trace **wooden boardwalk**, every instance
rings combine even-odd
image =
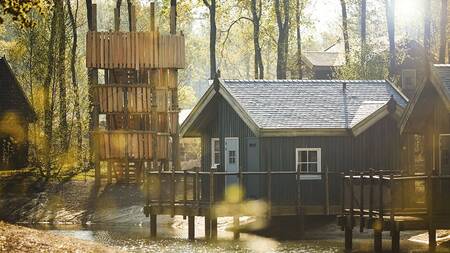
[[[391,171],[382,171],[378,172],[370,171],[369,172],[351,173],[343,177],[343,199],[341,207],[341,214],[338,219],[339,224],[345,232],[345,247],[349,252],[352,248],[353,227],[359,226],[360,233],[369,228],[374,231],[374,252],[382,252],[382,231],[389,231],[392,238],[392,252],[400,252],[400,231],[428,230],[429,236],[429,250],[434,251],[436,244],[436,229],[450,229],[450,204],[447,198],[450,188],[450,176],[444,175],[403,175],[399,172]]]

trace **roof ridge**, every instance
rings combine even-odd
[[[346,82],[347,84],[352,83],[387,83],[387,81],[383,79],[367,80],[362,80],[364,79],[359,80],[337,79],[328,80],[326,79],[223,79],[224,82],[232,82],[234,83],[241,82],[262,83],[260,82],[271,83],[277,83],[275,82],[284,83],[341,83]]]

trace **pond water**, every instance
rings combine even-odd
[[[100,225],[81,226],[77,225],[37,225],[32,227],[49,231],[56,234],[86,240],[93,241],[110,246],[117,247],[130,252],[206,252],[211,253],[218,252],[222,253],[227,252],[306,252],[310,253],[323,252],[343,252],[343,236],[340,232],[326,233],[322,236],[318,232],[311,233],[307,233],[307,239],[294,241],[278,240],[260,236],[248,234],[241,234],[241,238],[237,241],[232,239],[232,233],[227,231],[224,227],[229,221],[221,222],[219,219],[219,227],[218,240],[214,242],[204,240],[204,234],[202,220],[196,221],[196,241],[191,241],[187,240],[187,222],[181,218],[169,219],[158,224],[158,238],[154,239],[149,239],[149,224],[137,225],[116,225],[112,226]],[[412,242],[406,239],[411,235],[406,233],[402,236],[401,247],[403,252],[427,252],[427,244]],[[372,252],[372,242],[370,235],[365,235],[354,240],[354,252]],[[386,233],[383,245],[386,253],[390,251],[389,233]],[[438,252],[450,252],[450,248],[444,247],[440,247]]]

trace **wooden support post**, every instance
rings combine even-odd
[[[391,235],[392,239],[391,237],[392,248],[391,248],[393,253],[399,253],[400,251],[400,230],[399,223],[397,222],[395,222],[392,228]]]
[[[330,196],[329,179],[329,173],[328,168],[327,166],[325,173],[324,178],[325,202],[325,213],[326,215],[330,215],[330,201],[329,194]]]
[[[382,224],[378,224],[380,225],[380,229],[379,227],[375,227],[374,230],[374,252],[378,253],[382,252]],[[378,223],[381,220],[377,220]]]
[[[354,188],[353,175],[353,171],[350,171],[349,183],[350,187],[350,222],[352,228],[353,230],[354,222]]]
[[[341,215],[345,215],[345,200],[346,202],[345,193],[346,188],[345,185],[345,173],[341,173],[342,180],[341,189]]]
[[[194,240],[195,238],[195,216],[188,216],[188,239],[190,240]]]
[[[297,210],[297,215],[300,215],[301,203],[301,173],[300,169],[297,169],[296,174],[297,194],[296,198]]]
[[[428,230],[429,242],[429,252],[435,252],[437,244],[436,239],[436,229],[434,227],[430,226]]]
[[[268,207],[268,212],[267,212],[269,217],[271,217],[272,201],[272,176],[271,169],[269,166],[269,170],[267,172],[267,189]]]
[[[210,239],[211,237],[211,220],[209,216],[205,216],[204,221],[205,219],[205,239]]]
[[[370,186],[369,191],[369,221],[372,222],[373,214],[373,210],[374,192],[374,186],[373,173],[373,169],[370,169],[369,180],[370,180],[369,183]]]
[[[150,214],[150,237],[155,238],[157,235],[157,215],[152,214],[151,216]]]
[[[233,234],[233,238],[236,240],[240,238],[239,226],[240,226],[239,216],[234,216],[233,219],[233,228],[234,226]]]
[[[211,220],[211,238],[212,240],[216,240],[217,238],[218,233],[217,226],[217,217],[213,217]]]
[[[110,184],[112,183],[112,166],[111,161],[107,161],[107,183]]]
[[[351,252],[352,248],[353,227],[353,225],[352,216],[345,216],[345,224],[344,228],[345,234],[345,251],[347,252]]]
[[[391,232],[391,236],[393,236],[392,232],[396,229],[394,228],[395,224],[395,213],[394,209],[395,205],[394,198],[394,177],[393,172],[391,172],[389,180],[390,192],[390,218]]]
[[[364,230],[364,174],[362,171],[360,174],[360,232],[362,233]]]
[[[426,193],[427,197],[426,201],[427,205],[428,230],[429,244],[429,252],[434,252],[436,248],[437,244],[436,239],[436,228],[434,223],[433,210],[433,180],[430,172],[428,176],[427,175],[426,189]]]
[[[383,190],[383,175],[381,170],[379,173],[379,217],[382,221],[383,220],[384,212]]]
[[[305,217],[303,208],[301,208],[300,213],[297,217],[298,227],[298,235],[301,239],[303,237],[305,229]]]

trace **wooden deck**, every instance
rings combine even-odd
[[[341,179],[341,174],[336,172],[308,173],[302,173],[295,171],[254,171],[226,172],[213,170],[207,171],[202,171],[198,168],[191,171],[176,171],[172,170],[164,171],[147,171],[145,179],[146,203],[144,207],[144,214],[150,218],[152,236],[156,236],[156,220],[158,215],[177,215],[188,216],[191,220],[198,216],[202,216],[206,218],[205,230],[209,231],[206,236],[212,238],[217,233],[215,225],[218,217],[227,217],[254,216],[268,218],[275,216],[290,216],[303,217],[307,215],[336,215],[342,212],[338,200],[331,198],[332,192],[337,190],[330,188],[329,182]],[[321,176],[317,181],[321,188],[317,190],[323,191],[323,198],[316,199],[312,202],[304,198],[301,189],[303,180],[301,178],[306,175]],[[280,175],[292,178],[295,183],[292,187],[292,193],[289,199],[280,199],[272,194],[274,190],[272,178]],[[259,175],[265,184],[261,187],[266,189],[257,196],[249,197],[245,195],[246,187],[246,179]],[[228,176],[237,176],[237,183],[226,187],[224,179]],[[227,196],[228,190],[234,188],[234,197]]]
[[[345,232],[345,250],[351,250],[352,246],[353,228],[358,226],[360,233],[369,228],[374,231],[374,252],[381,252],[382,246],[382,231],[390,231],[392,239],[392,252],[400,252],[400,231],[428,230],[430,252],[436,248],[436,229],[450,229],[450,204],[447,198],[450,187],[450,176],[444,175],[406,175],[393,171],[382,171],[378,172],[370,171],[369,172],[351,173],[343,177],[343,200],[341,208],[341,214],[338,218],[338,223]]]

